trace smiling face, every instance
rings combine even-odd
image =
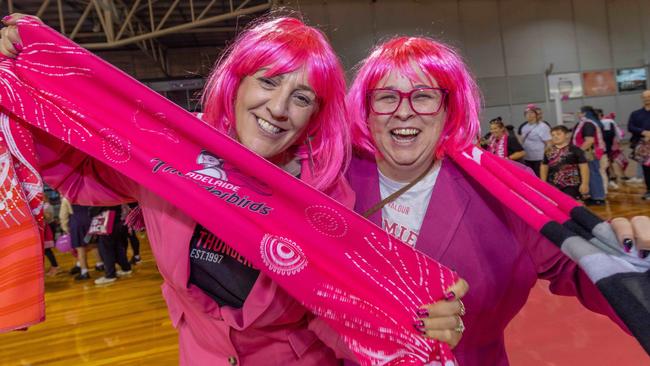
[[[369,128],[379,153],[377,160],[379,168],[384,175],[396,181],[406,182],[414,179],[430,166],[434,158],[434,151],[441,134],[446,116],[444,105],[436,115],[419,115],[413,111],[408,101],[405,97],[394,113],[389,115],[379,115],[371,111],[368,117]],[[374,88],[394,89],[403,92],[408,92],[417,88],[438,88],[436,80],[429,80],[418,66],[414,66],[418,80],[411,80],[406,76],[397,71],[393,71],[380,80]]]
[[[490,126],[490,134],[496,137],[501,137],[505,131],[505,127],[497,123],[491,123]]]
[[[263,157],[276,163],[284,163],[287,157],[285,153],[299,138],[303,137],[311,118],[318,110],[316,95],[309,84],[306,71],[302,69],[269,77],[264,76],[267,70],[263,68],[242,80],[238,89],[235,103],[236,131],[238,140],[248,148]]]

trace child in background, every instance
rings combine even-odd
[[[589,171],[587,161],[583,151],[570,143],[571,137],[571,132],[567,127],[561,125],[551,128],[552,146],[546,150],[543,162],[540,169],[540,178],[558,188],[563,192],[576,199],[582,199],[589,191]]]

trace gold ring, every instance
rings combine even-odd
[[[464,316],[466,313],[466,309],[464,303],[460,299],[458,300],[460,305],[459,314],[460,316]]]
[[[458,320],[458,325],[453,329],[457,332],[462,334],[465,330],[466,329],[463,321],[461,317],[459,316],[457,316]]]

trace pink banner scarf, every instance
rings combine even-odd
[[[609,223],[602,220],[572,198],[513,163],[477,148],[473,147],[463,151],[455,152],[451,157],[469,175],[483,185],[489,187],[490,192],[531,227],[559,247],[562,252],[578,264],[600,291],[643,348],[650,354],[650,256],[644,257],[635,248],[623,249]]]
[[[442,299],[447,288],[457,280],[456,274],[405,244],[397,241],[365,219],[279,169],[167,100],[40,23],[24,18],[18,23],[24,49],[15,60],[5,59],[0,62],[0,104],[16,126],[29,125],[35,137],[42,131],[107,164],[170,202],[223,239],[317,315],[322,317],[341,335],[363,365],[454,365],[455,360],[448,346],[425,337],[413,327],[419,306]],[[18,151],[30,148],[16,139]],[[212,219],[217,215],[224,218],[222,223]],[[2,247],[10,244],[0,238]],[[213,163],[200,165],[206,159]]]

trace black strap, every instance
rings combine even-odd
[[[362,214],[363,217],[368,218],[382,208],[387,204],[393,201],[411,188],[424,178],[431,170],[435,164],[435,160],[433,160],[430,166],[417,177],[412,181],[406,185],[390,195],[373,206]]]

